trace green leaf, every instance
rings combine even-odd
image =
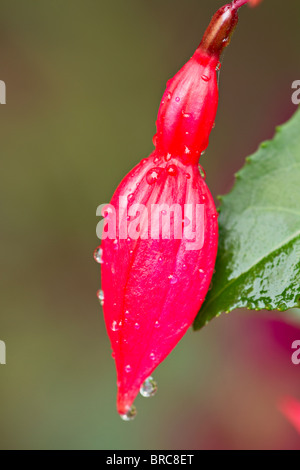
[[[283,311],[300,305],[300,127],[300,111],[298,110],[289,122],[277,128],[274,140],[263,143],[254,155],[246,159],[246,165],[237,173],[235,185],[229,194],[221,198],[221,204],[219,222],[219,246],[215,274],[212,281],[212,287],[194,323],[194,329],[198,329],[205,325],[208,321],[224,312],[228,313],[237,308],[278,310]]]

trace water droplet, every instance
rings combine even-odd
[[[205,271],[204,270],[200,268],[199,271],[200,274],[204,274]]]
[[[176,102],[180,102],[180,97],[176,97],[175,100]]]
[[[164,157],[166,162],[170,161],[172,157],[170,153],[166,153],[168,154]]]
[[[182,116],[185,118],[190,118],[191,116],[191,114],[189,113],[185,113],[182,109]]]
[[[161,213],[162,215],[166,215],[167,213],[167,211],[166,210],[162,210]]]
[[[201,176],[205,181],[206,177],[206,173],[202,166],[200,165],[198,165],[199,171]]]
[[[186,173],[186,178],[189,179],[191,178],[191,175],[188,173]]]
[[[102,264],[103,264],[103,249],[100,247],[98,247],[94,252],[94,259],[97,263]]]
[[[104,218],[108,218],[113,212],[112,208],[108,206],[107,206],[103,208],[102,211],[102,215]]]
[[[111,325],[111,330],[115,332],[119,330],[118,323],[117,321],[113,321]]]
[[[147,378],[143,384],[140,389],[140,393],[142,396],[147,398],[150,397],[154,396],[156,394],[158,387],[156,382],[153,378],[152,376],[151,376]]]
[[[130,373],[132,371],[132,367],[128,364],[129,365],[126,365],[124,369],[126,373]]]
[[[151,168],[153,169],[149,170],[146,176],[147,183],[150,185],[154,184],[158,179],[162,171],[162,169],[160,168]]]
[[[142,163],[144,165],[147,161],[147,159],[142,159],[141,161],[141,165]]]
[[[127,196],[128,201],[131,201],[132,200],[134,195],[132,193]]]
[[[155,157],[153,161],[154,163],[158,163],[160,159],[158,158],[160,157]]]
[[[160,325],[159,321],[156,321],[154,325],[155,328],[159,328],[160,326]]]
[[[191,222],[188,217],[185,216],[183,222],[183,226],[185,227],[189,226]]]
[[[174,275],[169,275],[168,278],[169,279],[171,284],[176,284],[177,282],[177,277]]]
[[[203,74],[201,78],[202,78],[203,81],[208,82],[210,79],[210,77],[204,74]]]
[[[169,165],[167,169],[167,173],[171,176],[176,176],[178,172],[177,167],[174,165]]]
[[[162,261],[162,257],[159,257],[158,260],[160,263]]]
[[[190,154],[191,152],[191,150],[186,146],[185,145],[184,153],[186,154]]]
[[[219,71],[221,68],[221,62],[218,62],[216,67],[216,71]]]
[[[121,419],[124,421],[130,421],[134,419],[137,413],[136,407],[133,405],[132,405],[129,411],[125,414],[120,414]]]
[[[152,361],[154,361],[156,358],[154,353],[151,353],[149,356]]]
[[[137,321],[134,325],[134,327],[137,331],[138,330],[140,329],[140,325]]]
[[[167,98],[169,100],[171,100],[172,94],[169,92],[168,91]]]
[[[103,290],[98,290],[97,293],[97,297],[100,302],[101,306],[105,305],[104,304],[104,294]]]
[[[200,197],[200,201],[201,203],[205,203],[207,199],[205,195],[201,195]]]

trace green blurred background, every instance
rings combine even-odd
[[[7,85],[7,104],[1,106],[0,239],[1,284],[0,337],[7,346],[7,366],[0,366],[0,449],[181,449],[300,448],[300,437],[278,411],[277,402],[286,393],[300,398],[300,368],[291,364],[291,342],[300,338],[300,328],[285,323],[286,315],[238,311],[215,320],[200,332],[189,332],[154,375],[160,385],[157,396],[149,400],[137,398],[138,417],[131,423],[122,423],[115,410],[116,385],[114,365],[96,292],[100,285],[99,266],[93,261],[93,250],[99,243],[96,237],[96,206],[109,201],[118,183],[135,164],[151,152],[157,110],[166,82],[193,53],[212,15],[223,3],[218,0],[4,0],[0,0],[0,77]],[[261,140],[272,137],[275,126],[290,117],[296,109],[291,102],[291,83],[300,77],[300,5],[298,0],[266,0],[256,9],[242,8],[238,30],[224,56],[220,77],[220,105],[209,148],[202,162],[207,174],[207,181],[214,196],[227,192],[233,184],[234,174]]]

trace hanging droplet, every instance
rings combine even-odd
[[[100,264],[103,264],[103,249],[100,247],[99,247],[95,249],[94,254],[95,255],[93,255],[96,262]]]
[[[104,294],[103,290],[98,290],[97,293],[97,297],[100,302],[101,306],[105,305],[104,304]]]
[[[158,389],[158,387],[156,382],[151,376],[147,378],[143,384],[140,389],[140,393],[142,396],[147,398],[155,395]]]
[[[136,407],[133,405],[132,405],[129,411],[125,414],[120,414],[121,419],[124,421],[130,421],[134,419],[137,413]]]
[[[149,170],[146,176],[146,181],[147,179],[148,184],[152,185],[153,184],[157,181],[162,171],[162,169],[160,168],[151,168],[153,169]]]

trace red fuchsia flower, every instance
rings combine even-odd
[[[192,57],[168,83],[160,105],[157,121],[157,132],[154,138],[155,149],[149,157],[143,160],[122,180],[104,214],[104,228],[101,247],[96,250],[95,257],[101,263],[102,289],[98,294],[103,306],[105,321],[116,364],[118,393],[117,398],[117,410],[124,419],[128,420],[136,414],[132,405],[140,389],[144,396],[151,396],[157,388],[150,377],[154,369],[162,362],[183,336],[192,323],[204,300],[210,285],[216,259],[218,235],[217,214],[213,199],[198,166],[200,155],[208,146],[209,136],[214,124],[218,102],[217,70],[220,66],[220,54],[227,45],[238,20],[238,8],[248,0],[237,0],[217,10],[199,46]]]
[[[284,397],[279,404],[279,408],[280,410],[283,414],[299,433],[300,433],[300,402],[291,397]]]

